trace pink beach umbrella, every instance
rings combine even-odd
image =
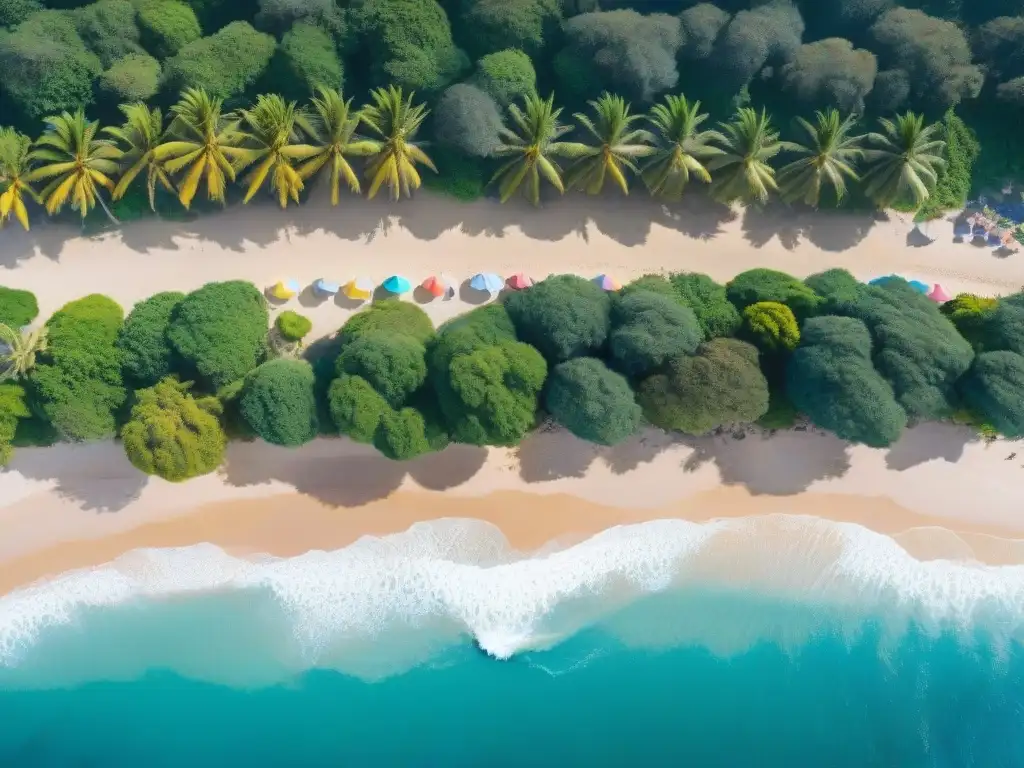
[[[534,283],[533,279],[520,272],[508,278],[506,283],[509,288],[515,290],[522,290],[526,288],[531,287]]]
[[[937,303],[944,303],[949,301],[952,299],[940,284],[935,284],[931,290],[926,296]]]
[[[605,291],[617,291],[621,289],[621,284],[612,277],[606,274],[601,274],[593,281]]]

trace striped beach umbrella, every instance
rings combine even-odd
[[[374,282],[368,278],[362,277],[358,277],[347,283],[343,289],[344,295],[350,299],[357,300],[366,300],[371,298],[373,294],[375,286]]]
[[[388,291],[394,294],[402,294],[411,290],[411,284],[409,280],[402,276],[398,275],[392,275],[383,282],[383,287]]]
[[[606,274],[601,274],[593,281],[605,291],[616,291],[621,289],[621,284],[614,278]]]

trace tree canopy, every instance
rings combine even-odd
[[[1003,435],[1010,438],[1017,438],[1024,435],[1024,389],[1021,385],[1024,380],[1024,356],[1012,351],[996,351],[979,354],[968,373],[962,381],[961,388],[965,401]]]
[[[0,323],[15,328],[19,328],[32,322],[38,314],[38,304],[35,296],[31,291],[0,286]]]
[[[626,378],[610,369],[599,358],[581,357],[564,362],[554,367],[546,387],[544,401],[545,409],[560,423],[580,438],[604,445],[614,445],[624,440],[636,431],[641,421],[642,411]]]
[[[135,305],[127,317],[117,340],[117,346],[121,354],[123,372],[127,381],[138,387],[152,387],[175,370],[175,352],[168,337],[168,331],[172,315],[185,297],[181,292],[163,292],[154,295]]]
[[[611,330],[607,341],[612,365],[630,377],[639,377],[649,374],[680,355],[692,355],[703,340],[703,332],[692,309],[684,305],[676,298],[645,290],[637,290],[627,294],[613,303],[611,317]]]
[[[574,275],[558,275],[546,279],[526,290],[511,294],[506,301],[507,312],[514,324],[519,337],[539,350],[549,362],[555,363],[597,352],[604,344],[609,330],[611,301],[607,293],[595,283]]]
[[[239,95],[256,82],[268,67],[277,47],[275,39],[270,35],[258,31],[245,21],[234,21],[213,34],[188,43],[181,47],[176,55],[164,62],[165,80],[176,90],[192,87],[204,88],[211,96],[224,99]]]
[[[471,157],[489,157],[500,144],[500,133],[503,127],[503,120],[497,102],[475,85],[460,83],[451,86],[443,92],[434,111],[434,133],[436,142],[441,145],[454,148]]]
[[[807,285],[803,281],[780,271],[763,268],[756,268],[739,274],[725,287],[729,299],[739,311],[758,302],[775,302],[786,305],[799,321],[816,313],[821,303],[821,298]]]
[[[314,389],[314,377],[312,368],[308,362],[281,358],[263,363],[247,375],[239,402],[240,414],[257,435],[267,442],[288,447],[295,447],[311,440],[318,434],[318,420]]]

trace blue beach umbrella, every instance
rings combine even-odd
[[[329,281],[321,277],[314,282],[314,289],[318,292],[327,295],[332,295],[337,294],[340,289],[340,286],[337,282]]]
[[[926,294],[931,290],[929,285],[921,281],[917,280],[909,280],[909,286],[919,293]]]
[[[383,287],[388,291],[395,294],[400,294],[408,292],[411,288],[411,283],[406,278],[399,275],[394,275],[383,281]]]
[[[495,293],[501,290],[504,286],[504,280],[498,275],[491,273],[478,273],[470,279],[470,287],[473,289],[490,293]]]

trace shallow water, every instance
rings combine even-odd
[[[615,529],[567,550],[524,559],[510,554],[498,532],[482,523],[433,523],[387,539],[366,539],[342,551],[254,563],[230,557],[212,546],[133,553],[110,567],[69,576],[0,598],[0,766],[564,766],[568,765],[817,766],[1024,766],[1024,655],[1020,646],[1024,569],[915,561],[889,539],[852,526],[795,518],[771,522],[692,523],[665,521]]]

